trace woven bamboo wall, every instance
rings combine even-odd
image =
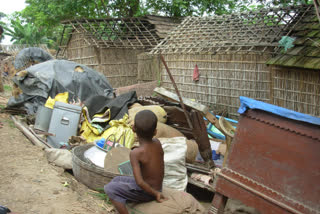
[[[159,55],[150,55],[146,53],[142,53],[138,55],[138,82],[141,83],[153,81],[161,79],[160,78],[160,73],[161,67]]]
[[[266,59],[270,56],[267,54],[261,54],[251,53],[235,54],[218,54],[214,55],[210,54],[198,55],[166,55],[165,58],[169,68],[173,75],[182,96],[193,99],[209,106],[210,109],[219,114],[226,112],[228,117],[237,119],[238,115],[237,111],[240,105],[239,96],[245,96],[267,102],[270,102],[270,85],[271,81],[270,76],[270,68],[265,65]],[[162,86],[174,92],[174,89],[168,76],[162,65],[161,76],[161,82]],[[197,63],[200,74],[200,79],[197,83],[192,80],[193,71]]]
[[[68,60],[76,62],[87,66],[96,70],[98,70],[99,63],[98,60],[98,56],[94,47],[87,44],[84,38],[83,34],[77,33],[79,34],[74,34],[70,41],[66,50],[66,56]]]
[[[119,48],[98,48],[92,45],[88,45],[85,40],[83,34],[78,33],[73,35],[70,41],[66,50],[66,55],[68,60],[74,61],[83,64],[100,72],[104,74],[107,78],[110,84],[115,88],[124,86],[131,85],[138,83],[137,77],[138,63],[137,55],[143,52],[142,50],[129,49]]]
[[[143,50],[138,50],[132,49],[103,48],[101,51],[101,68],[98,70],[106,76],[112,86],[112,87],[116,88],[131,85],[138,83],[137,77],[138,73],[138,60],[137,55],[143,52]]]
[[[303,69],[291,69],[284,67],[273,67],[272,72],[272,79],[273,91],[272,95],[274,104],[296,111],[308,114],[319,117],[320,115],[320,75],[319,71]]]

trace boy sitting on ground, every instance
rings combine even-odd
[[[127,214],[126,202],[148,202],[156,199],[159,202],[166,200],[162,194],[162,185],[164,174],[164,153],[160,141],[152,137],[156,134],[157,118],[153,112],[149,110],[144,110],[136,114],[134,121],[133,131],[137,134],[140,146],[133,148],[130,154],[130,161],[132,166],[134,177],[126,176],[120,176],[116,177],[104,187],[106,193],[112,203],[120,214]]]

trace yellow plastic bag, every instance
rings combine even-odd
[[[134,133],[129,125],[127,123],[128,117],[127,113],[122,119],[118,120],[113,120],[108,123],[112,126],[110,128],[106,130],[102,133],[99,133],[99,130],[91,125],[87,119],[85,113],[84,116],[84,122],[83,122],[80,130],[81,136],[83,136],[87,141],[88,142],[92,143],[96,140],[103,138],[107,139],[110,135],[114,135],[116,137],[110,137],[110,140],[115,141],[128,148],[132,148],[134,141]]]
[[[63,103],[68,103],[68,96],[69,96],[68,92],[63,92],[65,93],[60,93],[56,95],[54,99],[52,99],[49,95],[49,97],[46,102],[45,105],[45,107],[52,109],[54,108],[54,105],[56,101],[65,102]]]
[[[126,113],[125,115],[122,119],[118,120],[113,120],[108,123],[112,126],[104,132],[101,136],[106,139],[111,135],[114,135],[115,137],[116,138],[115,141],[120,144],[130,149],[132,148],[134,141],[134,133],[130,126],[127,124],[128,116]],[[111,137],[112,141],[114,138],[114,137]]]

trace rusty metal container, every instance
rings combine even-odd
[[[291,118],[293,111],[282,111],[282,116],[276,114],[272,112],[268,112],[268,109],[250,108],[241,115],[237,129],[225,167],[218,173],[214,184],[216,193],[213,200],[213,205],[208,213],[217,213],[223,210],[227,198],[232,198],[237,199],[248,205],[253,207],[262,213],[274,214],[285,213],[320,213],[320,127],[319,123],[320,119],[299,113],[294,117]],[[311,118],[310,122],[308,122],[308,118]],[[269,104],[272,108],[276,107]],[[298,120],[302,118],[302,122]]]

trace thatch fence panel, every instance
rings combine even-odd
[[[97,68],[99,64],[98,61],[98,57],[96,54],[94,46],[87,44],[86,40],[83,34],[79,33],[75,34],[74,35],[71,39],[66,50],[66,55],[68,59],[68,60],[76,62],[82,64],[94,69],[98,69]]]
[[[139,83],[141,83],[153,81],[161,79],[160,78],[159,74],[160,76],[161,64],[160,59],[158,55],[151,55],[146,53],[142,53],[138,55],[138,70],[137,79]]]
[[[272,71],[273,75],[273,100],[274,104],[296,111],[301,112],[315,116],[320,117],[320,75],[319,71],[315,70],[301,70],[289,68],[284,67],[274,66]]]
[[[103,73],[107,78],[112,86],[114,88],[126,86],[131,85],[138,83],[137,77],[138,73],[138,62],[137,55],[145,51],[142,50],[132,49],[105,48],[101,48],[101,66],[99,71]]]
[[[245,96],[261,100],[266,102],[270,102],[270,73],[269,69],[265,64],[265,59],[269,56],[265,54],[247,53],[241,54],[218,54],[214,55],[210,54],[194,55],[190,54],[174,55],[165,55],[168,66],[174,77],[178,87],[184,97],[190,98],[209,106],[216,113],[223,114],[228,113],[229,117],[237,119],[238,115],[237,111],[240,105],[239,96]],[[169,77],[163,68],[161,74],[161,85],[169,90],[174,91],[172,84]],[[192,78],[196,63],[200,73],[200,79],[196,83]]]
[[[137,83],[137,69],[138,63],[137,58],[137,54],[143,52],[143,50],[127,49],[113,48],[99,48],[93,45],[89,45],[85,42],[88,41],[84,35],[80,33],[75,33],[69,42],[67,50],[67,59],[78,63],[83,64],[98,71],[102,73],[106,76],[113,88],[115,88],[135,84]]]

